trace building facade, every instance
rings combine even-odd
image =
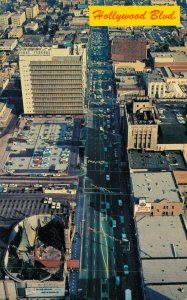
[[[6,29],[9,25],[10,21],[11,13],[7,12],[5,13],[0,15],[0,27]]]
[[[152,73],[146,74],[145,79],[145,83],[147,91],[147,94],[149,98],[164,98],[166,95],[166,90],[167,88],[166,83],[160,71],[161,70],[156,69],[152,71],[154,72]]]
[[[157,138],[158,130],[158,126],[157,124],[153,125],[136,125],[130,124],[128,130],[128,149],[156,149],[157,145]]]
[[[12,25],[13,27],[22,26],[23,23],[25,22],[26,18],[25,12],[20,12],[22,13],[16,13],[11,16]]]
[[[34,4],[36,5],[33,5],[29,7],[26,8],[26,18],[28,19],[32,19],[36,17],[39,13],[39,9],[38,4]]]
[[[15,49],[17,45],[17,39],[1,39],[0,42],[0,51],[7,51],[7,52],[11,51]]]
[[[134,215],[137,217],[142,217],[147,215],[152,216],[174,216],[183,214],[184,203],[183,202],[175,180],[172,172],[139,172],[135,173],[131,173],[131,180],[133,192],[132,193],[132,203],[134,206]]]
[[[85,59],[84,54],[80,55],[70,55],[70,49],[60,49],[55,47],[49,48],[45,47],[43,48],[23,48],[20,54],[19,60],[20,62],[20,70],[22,89],[24,112],[26,114],[82,114],[83,112],[84,97],[85,91]]]
[[[4,51],[0,51],[0,68],[2,68],[3,63],[6,61],[7,57],[6,52]]]

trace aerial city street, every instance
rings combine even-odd
[[[187,101],[187,0],[148,0],[144,1],[126,0],[0,0],[0,230],[0,300],[64,300],[187,300]],[[132,20],[132,26],[90,26],[89,11],[90,6],[109,6],[119,8],[145,6],[180,7],[180,26],[135,26]]]

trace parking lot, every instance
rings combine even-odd
[[[7,148],[8,156],[4,164],[4,172],[12,174],[15,172],[22,173],[28,172],[32,173],[36,171],[36,173],[41,172],[45,177],[49,171],[58,172],[67,172],[71,158],[71,148],[74,141],[74,136],[79,140],[79,130],[80,124],[79,120],[70,118],[67,120],[62,120],[46,118],[40,120],[31,118],[22,118],[19,125],[19,129],[15,131],[12,139],[10,140]],[[76,124],[74,131],[74,120]],[[73,159],[76,163],[75,157]]]

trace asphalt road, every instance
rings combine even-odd
[[[91,28],[91,40],[88,59],[88,63],[90,66],[88,77],[90,91],[87,91],[89,98],[87,102],[88,107],[87,118],[87,137],[86,150],[85,154],[87,163],[87,174],[85,179],[84,190],[85,198],[83,211],[82,234],[82,242],[81,265],[79,284],[79,299],[114,299],[124,299],[124,291],[129,287],[132,291],[133,299],[142,299],[141,294],[141,286],[137,248],[132,211],[128,192],[129,186],[129,170],[122,167],[121,144],[121,139],[119,129],[119,112],[118,108],[115,104],[115,90],[113,80],[111,63],[106,50],[107,34],[107,28]],[[129,275],[124,275],[123,266],[128,264],[129,270]],[[100,88],[94,91],[94,85],[96,80],[101,82]],[[120,285],[116,287],[115,280],[116,276],[120,276]],[[123,148],[123,162],[127,162],[127,156]],[[126,234],[127,243],[122,242],[122,233]],[[108,87],[103,88],[103,80],[106,84],[106,76],[108,76]],[[122,201],[122,206],[117,205],[120,198]],[[121,222],[120,216],[124,216],[124,222]],[[107,210],[106,203],[110,204]],[[113,227],[113,221],[117,223]],[[96,91],[97,97],[94,97]]]

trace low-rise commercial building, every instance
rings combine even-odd
[[[75,17],[77,16],[73,17],[73,19],[69,21],[69,25],[72,26],[84,27],[88,27],[89,22],[89,18],[87,17]]]
[[[145,78],[145,82],[147,90],[147,94],[149,98],[164,98],[166,94],[166,84],[163,77],[162,72],[161,74],[160,70],[156,69],[151,73],[146,74],[144,78]]]
[[[186,106],[185,101],[183,102],[174,99],[174,102],[171,102],[157,103],[157,108],[159,112],[159,130],[158,139],[157,150],[161,151],[170,150],[181,150],[185,159],[186,162],[187,160],[187,145],[186,124],[185,126],[186,120]]]
[[[151,5],[177,5],[177,0],[151,0],[150,3],[151,1]]]
[[[169,171],[173,171],[175,176],[175,172],[177,172],[177,174],[181,174],[182,178],[182,174],[186,174],[187,167],[183,155],[181,151],[150,151],[134,150],[130,150],[128,153],[128,158],[129,162],[130,172],[154,172]],[[187,182],[187,176],[186,178],[186,184]],[[178,181],[176,180],[176,181],[178,185]]]
[[[8,34],[8,38],[11,38],[16,39],[17,38],[18,39],[22,37],[23,35],[23,31],[22,27],[16,27],[12,29]]]
[[[187,171],[185,170],[175,170],[174,172],[174,176],[177,183],[181,192],[186,199],[187,187]],[[184,194],[185,192],[185,196]]]
[[[26,32],[33,32],[37,31],[39,27],[38,23],[34,22],[29,22],[31,23],[27,23],[24,27]]]
[[[131,37],[120,38],[114,38],[111,45],[111,57],[113,61],[128,62],[144,61],[147,57],[147,48],[146,39],[142,36],[135,36]]]
[[[143,287],[146,299],[155,300],[165,299],[182,300],[187,297],[186,268],[187,262],[186,256],[187,250],[186,232],[181,218],[178,216],[169,216],[165,218],[157,216],[159,217],[147,217],[139,219],[136,223],[138,241],[140,260],[142,269]]]
[[[132,195],[132,200],[134,204],[134,214],[136,218],[138,218],[146,215],[153,216],[159,216],[180,215],[183,213],[183,209],[184,205],[176,183],[173,174],[170,172],[157,172],[153,173],[149,172],[140,172],[131,174],[132,188],[133,190]]]
[[[128,98],[134,96],[145,96],[145,90],[141,85],[140,78],[137,76],[120,76],[116,74],[115,79],[116,77],[117,100],[118,99],[124,98],[122,99]]]
[[[10,39],[12,40],[8,39],[3,39],[1,40],[0,41],[0,51],[6,51],[8,52],[13,50],[16,48],[18,41],[17,43],[17,39]]]
[[[138,61],[132,62],[123,62],[113,61],[112,64],[113,64],[114,72],[117,73],[118,71],[118,69],[131,69],[136,72],[143,72],[145,69],[145,63],[143,62]]]
[[[154,68],[167,67],[169,67],[172,71],[177,73],[182,72],[187,72],[187,57],[185,53],[181,52],[151,52],[151,58],[153,65]]]
[[[63,2],[63,6],[75,6],[79,4],[84,4],[87,2],[84,0],[60,0],[61,2],[62,4]]]

